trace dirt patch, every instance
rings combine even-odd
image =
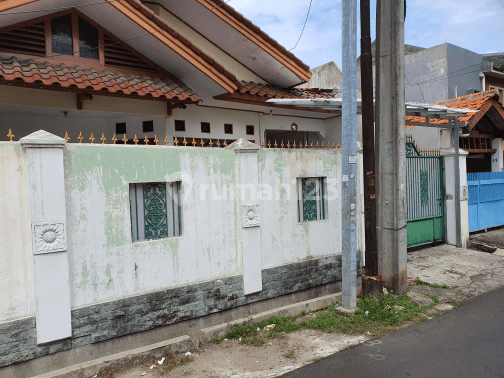
[[[314,330],[305,330],[284,335],[280,338],[268,340],[261,346],[245,345],[239,340],[225,340],[220,344],[207,343],[192,354],[193,362],[173,369],[165,376],[174,377],[216,378],[227,377],[275,377],[310,363],[365,340],[370,338],[363,336],[353,336],[324,333]],[[149,378],[162,376],[158,372],[164,367],[157,364],[154,369],[150,369],[151,364],[132,369],[126,372],[114,374],[116,378],[130,378],[144,377]]]

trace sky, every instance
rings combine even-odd
[[[477,53],[487,53],[504,52],[504,0],[407,0],[407,11],[405,25],[405,44],[428,48],[447,42]],[[341,27],[341,0],[313,0],[307,22],[300,41],[296,47],[310,4],[310,0],[230,0],[228,4],[232,6],[277,41],[288,50],[295,48],[291,51],[305,63],[313,68],[334,60],[341,66]],[[371,0],[371,21],[372,39],[375,39],[376,0]],[[359,38],[357,46],[359,52]]]

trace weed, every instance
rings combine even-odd
[[[304,310],[302,310],[298,316],[299,317],[307,316],[305,315],[308,313]]]
[[[428,286],[432,288],[440,288],[447,289],[451,288],[449,286],[444,284],[442,285],[440,285],[436,283],[430,283],[420,280],[419,277],[417,277],[414,282],[417,285],[423,285]]]
[[[223,338],[218,337],[214,337],[212,340],[213,343],[216,344],[221,344],[223,340]]]
[[[286,355],[285,353],[285,358],[291,359],[295,359],[295,356],[294,351],[289,351]]]
[[[437,304],[439,303],[439,298],[433,295],[429,294],[424,294],[427,296],[431,298],[434,302],[428,305],[427,307],[432,308]]]
[[[262,346],[264,343],[263,339],[260,337],[254,337],[250,339],[246,338],[243,338],[242,341],[243,344],[258,346]]]
[[[189,356],[184,355],[178,356],[173,353],[170,348],[166,348],[164,355],[165,359],[164,364],[160,368],[158,372],[159,375],[166,375],[172,370],[178,367],[187,365],[195,359]]]
[[[469,293],[468,295],[467,293],[467,298],[471,298],[474,294],[473,293]]]
[[[323,357],[316,357],[318,358],[314,358],[310,361],[312,362],[315,362],[319,360],[323,359]]]
[[[450,300],[446,302],[448,303],[454,307],[456,307],[460,306],[460,302],[459,302],[455,300]]]

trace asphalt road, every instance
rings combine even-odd
[[[340,352],[282,376],[283,378],[332,377],[367,377],[371,378],[420,377],[424,378],[437,377],[447,378],[451,377],[466,378],[504,377],[504,287],[491,292],[469,299],[456,308],[430,320],[363,343]]]

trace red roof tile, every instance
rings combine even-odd
[[[261,97],[268,98],[298,98],[302,99],[323,98],[329,99],[334,97],[333,93],[317,90],[313,90],[309,88],[299,89],[300,88],[285,89],[266,84],[242,81],[244,87],[237,91],[240,93],[254,95]]]
[[[19,60],[14,56],[8,61],[0,61],[0,79],[7,81],[21,81],[28,84],[39,84],[46,87],[57,86],[80,89],[93,92],[97,91],[118,94],[149,97],[170,100],[186,100],[192,102],[197,102],[201,100],[193,91],[180,81],[175,81],[169,78],[161,79],[156,77],[142,76],[106,71],[99,72],[94,69],[83,69],[78,66],[68,67],[63,64],[56,65],[45,62],[37,62],[33,60]]]

